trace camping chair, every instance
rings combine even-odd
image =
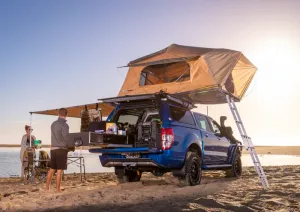
[[[49,156],[47,152],[42,150],[39,153],[39,159],[35,160],[36,155],[35,154],[35,149],[33,148],[27,148],[24,154],[24,158],[23,163],[24,161],[24,184],[28,184],[29,183],[34,184],[37,179],[37,183],[41,183],[45,181],[48,172],[50,168],[50,160]],[[36,166],[37,161],[38,165]]]
[[[38,162],[38,165],[34,167],[35,171],[35,178],[40,182],[38,183],[44,182],[47,176],[48,172],[50,168],[50,158],[47,152],[42,150],[40,150],[39,153],[39,160],[34,162]]]

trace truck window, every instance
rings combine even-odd
[[[150,122],[156,120],[160,121],[160,117],[159,114],[151,114],[151,116],[150,114],[144,122]]]
[[[199,114],[195,114],[195,117],[198,123],[200,128],[207,131],[211,131],[209,124],[206,118],[206,117],[203,116]]]
[[[220,134],[221,132],[218,126],[214,123],[212,119],[210,119],[210,122],[214,133],[216,133]]]
[[[136,125],[137,122],[139,117],[138,116],[123,114],[124,115],[120,115],[117,122],[120,123],[124,123],[128,122],[127,123],[132,125]]]
[[[170,110],[172,118],[178,122],[184,123],[186,124],[195,125],[195,123],[192,115],[190,111],[184,110],[176,107],[170,106]]]

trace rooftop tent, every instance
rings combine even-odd
[[[236,101],[240,101],[244,95],[257,69],[241,52],[227,49],[218,49],[194,47],[184,46],[173,44],[162,50],[132,61],[128,64],[129,70],[118,96],[145,94],[151,94],[156,93],[162,90],[166,93],[184,95],[190,97],[195,103],[210,104],[226,103],[226,94],[231,95]]]
[[[99,110],[101,108],[102,115],[104,116],[108,116],[110,113],[114,108],[114,107],[108,104],[104,103],[91,103],[93,104],[80,105],[76,106],[66,107],[66,108],[68,112],[68,117],[79,118],[81,117],[81,111],[88,110],[96,109],[98,106]],[[48,110],[31,112],[33,114],[52,115],[53,115],[57,116],[59,108],[57,109],[52,109]]]

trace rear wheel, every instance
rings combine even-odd
[[[241,156],[238,154],[237,154],[234,160],[234,162],[232,168],[227,170],[226,171],[225,173],[227,177],[240,177],[242,174],[242,167]]]
[[[201,180],[202,173],[201,164],[201,160],[198,154],[194,152],[188,152],[186,158],[185,164],[184,166],[185,172],[185,176],[180,178],[179,178],[184,185],[187,186],[194,186],[200,184]]]

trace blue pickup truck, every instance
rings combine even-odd
[[[225,117],[220,118],[221,122],[220,125],[210,117],[203,114],[190,111],[195,107],[189,99],[163,93],[158,94],[120,97],[105,99],[101,100],[116,107],[107,119],[106,122],[116,123],[119,130],[126,131],[126,135],[105,135],[99,144],[91,147],[89,151],[93,153],[102,153],[99,157],[103,167],[114,167],[116,176],[120,182],[134,182],[139,181],[143,172],[150,172],[157,176],[161,176],[167,172],[172,172],[177,177],[186,185],[192,186],[200,184],[201,178],[202,170],[224,170],[227,176],[238,177],[242,175],[242,168],[241,159],[242,147],[240,142],[235,139],[231,128],[224,126]]]

